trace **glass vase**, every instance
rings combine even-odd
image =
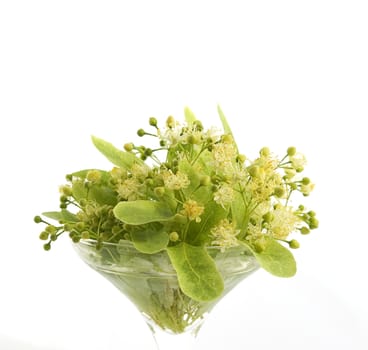
[[[97,242],[93,240],[83,240],[73,245],[82,260],[112,283],[133,303],[142,315],[152,332],[159,350],[173,349],[194,349],[195,339],[206,316],[217,303],[240,282],[260,267],[250,251],[244,246],[230,248],[223,251],[216,247],[208,247],[207,251],[214,260],[224,280],[224,291],[220,298],[209,302],[200,302],[192,299],[183,293],[179,286],[177,275],[165,250],[155,254],[145,254],[138,251],[130,241],[121,241],[117,243],[102,243],[97,248]]]

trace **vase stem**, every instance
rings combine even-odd
[[[179,334],[175,334],[167,332],[156,326],[149,323],[148,324],[151,330],[157,346],[157,350],[173,350],[171,349],[180,350],[194,350],[195,348],[196,339],[200,326],[196,327],[195,328]]]

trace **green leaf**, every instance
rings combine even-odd
[[[107,183],[111,177],[110,173],[106,171],[98,169],[84,169],[70,174],[71,176],[76,177],[83,180],[86,179],[87,175],[90,171],[96,171],[100,172],[101,176],[101,180],[103,183]]]
[[[205,204],[205,208],[204,212],[201,216],[201,221],[198,223],[194,221],[191,222],[188,230],[187,237],[186,241],[195,245],[204,244],[210,240],[212,236],[210,230],[221,220],[227,217],[228,213],[224,208],[213,201],[210,201]]]
[[[132,241],[136,249],[144,253],[153,254],[158,252],[166,248],[168,244],[169,240],[169,236],[165,231],[161,230],[156,230],[148,228],[143,229],[145,230],[132,231],[131,234]]]
[[[117,204],[117,195],[115,191],[109,187],[104,185],[100,186],[95,185],[97,186],[91,186],[88,193],[88,198],[93,200],[100,204],[105,205],[103,204],[114,206]]]
[[[128,152],[123,151],[118,149],[110,143],[94,136],[92,136],[93,143],[98,150],[111,162],[117,166],[127,169],[131,169],[132,165],[136,163],[142,165],[145,163],[133,154]]]
[[[249,219],[249,215],[246,209],[246,208],[243,197],[244,194],[236,191],[234,191],[234,196],[233,200],[231,204],[231,209],[232,221],[236,223],[237,228],[241,230],[241,232],[245,232],[248,224]]]
[[[72,213],[65,209],[60,210],[62,211],[58,211],[46,212],[42,213],[42,215],[49,218],[57,221],[76,222],[78,221],[75,214]]]
[[[296,271],[296,263],[294,258],[292,254],[289,250],[273,239],[269,239],[266,246],[265,250],[260,253],[254,252],[254,254],[260,264],[265,270],[274,275],[280,277],[291,277],[295,275]]]
[[[196,118],[193,112],[187,107],[185,107],[184,112],[185,117],[186,121],[188,124],[189,125],[193,124],[193,123],[196,119]]]
[[[93,200],[102,205],[109,205],[114,206],[117,202],[117,197],[116,192],[109,187],[104,185],[93,185],[89,187],[85,185],[84,181],[73,181],[72,188],[72,195],[79,203],[81,199]]]
[[[220,106],[218,104],[217,108],[219,116],[223,126],[224,132],[233,136],[234,137],[231,129],[226,117],[223,112]],[[236,146],[235,138],[234,141],[234,142]]]
[[[224,285],[222,277],[217,268],[213,260],[208,254],[204,246],[193,246],[183,242],[176,246],[171,247],[167,249],[168,254],[173,265],[177,273],[180,287],[185,294],[195,300],[203,302],[210,301],[220,297],[224,289]]]
[[[173,218],[174,214],[169,207],[165,204],[160,202],[148,200],[139,200],[133,201],[120,202],[115,206],[114,210],[115,217],[127,224],[138,225],[154,222],[167,221]]]

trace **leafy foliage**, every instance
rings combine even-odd
[[[46,242],[44,246],[47,251],[63,232],[68,232],[72,240],[77,243],[82,239],[96,240],[98,248],[103,242],[112,243],[131,241],[138,252],[152,255],[166,250],[175,269],[181,289],[186,296],[198,301],[208,301],[217,299],[223,291],[222,278],[212,258],[207,252],[207,247],[217,247],[221,253],[240,245],[248,247],[262,268],[274,275],[282,277],[292,277],[296,271],[295,260],[290,250],[299,247],[297,240],[291,237],[296,234],[307,234],[318,226],[318,221],[314,212],[301,205],[295,207],[291,205],[291,198],[298,193],[308,197],[314,186],[308,177],[302,176],[306,159],[293,147],[288,148],[285,155],[280,159],[273,155],[267,147],[261,148],[258,158],[251,160],[239,152],[232,130],[220,106],[217,111],[224,130],[206,129],[189,108],[184,109],[186,123],[182,124],[170,116],[162,127],[153,116],[149,120],[149,126],[154,131],[147,131],[141,128],[137,131],[138,137],[154,137],[158,142],[157,149],[128,142],[122,151],[105,140],[92,136],[93,145],[115,166],[110,170],[88,169],[76,171],[67,176],[68,183],[60,188],[60,211],[45,212],[43,216],[59,223],[54,225],[38,216],[34,220],[48,225],[39,237]]]

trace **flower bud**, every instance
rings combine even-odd
[[[146,133],[143,129],[139,129],[137,132],[137,134],[139,137],[143,137]]]
[[[86,178],[88,181],[96,183],[97,182],[101,180],[101,175],[100,171],[96,170],[92,170],[88,171]]]
[[[149,124],[152,126],[157,127],[157,119],[153,117],[150,117],[149,120]]]
[[[288,157],[289,156],[294,156],[296,153],[296,148],[294,147],[289,147],[287,150]]]
[[[169,116],[166,121],[166,123],[167,127],[172,128],[176,127],[175,126],[175,119],[171,116]]]
[[[130,152],[134,149],[134,144],[132,143],[128,143],[124,144],[124,147],[125,151]]]
[[[171,232],[169,235],[169,237],[170,241],[175,242],[179,240],[179,235],[178,233],[174,231],[175,232]]]
[[[165,188],[163,187],[156,187],[154,190],[155,195],[158,197],[162,197],[165,193]]]
[[[294,239],[288,242],[289,243],[289,247],[293,249],[296,249],[300,247],[300,245],[298,241]]]
[[[244,163],[246,159],[246,156],[242,154],[238,154],[237,159],[238,162],[240,163]]]
[[[318,228],[319,224],[319,221],[314,217],[312,217],[309,222],[309,225],[310,229],[314,229]]]
[[[88,231],[83,231],[81,234],[81,238],[84,239],[89,239],[90,237],[90,235]]]
[[[269,223],[274,219],[274,215],[270,212],[266,212],[268,213],[265,213],[262,217],[264,221],[265,222]]]
[[[257,177],[259,174],[259,167],[255,165],[253,165],[247,168],[248,172],[249,173],[251,177]]]
[[[207,186],[211,184],[211,177],[207,175],[204,175],[200,177],[200,185],[203,186]]]
[[[234,141],[234,140],[231,134],[226,134],[222,135],[221,139],[223,143],[233,143]]]
[[[310,233],[310,229],[308,227],[304,226],[301,228],[300,229],[300,233],[304,235],[308,234]]]
[[[263,242],[259,240],[257,240],[254,244],[254,248],[257,253],[261,253],[265,250],[266,246],[265,246],[264,242]]]
[[[270,149],[267,147],[263,147],[260,151],[260,155],[264,157],[268,157],[270,154]]]
[[[285,192],[284,188],[280,187],[276,187],[274,190],[274,195],[279,198],[282,198],[284,196]]]
[[[34,218],[34,222],[37,223],[41,223],[43,221],[41,217],[39,216],[35,216]]]
[[[42,231],[39,236],[40,239],[43,240],[47,240],[49,236],[49,233],[45,231]]]

